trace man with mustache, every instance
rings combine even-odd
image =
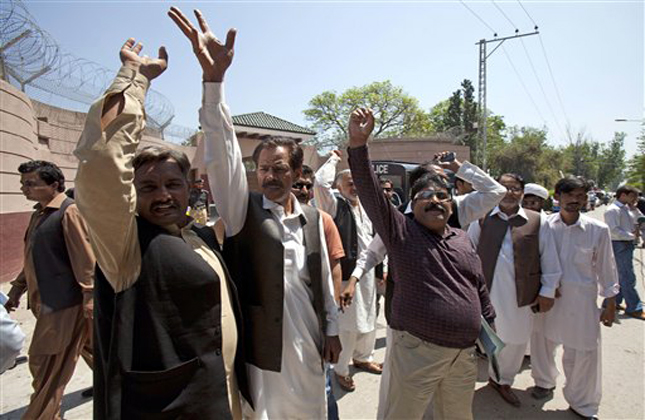
[[[240,391],[250,402],[242,350],[241,315],[235,287],[222,260],[213,230],[196,224],[186,214],[189,197],[189,160],[184,153],[161,147],[147,147],[137,152],[145,125],[144,100],[150,83],[166,70],[168,54],[162,46],[157,59],[138,56],[143,46],[130,38],[120,50],[122,66],[112,84],[88,112],[85,126],[75,152],[80,161],[76,179],[76,195],[79,208],[87,221],[98,264],[96,283],[96,354],[94,419],[176,418],[241,419]]]
[[[245,168],[228,107],[224,100],[223,80],[234,54],[235,30],[229,30],[225,45],[215,37],[201,13],[195,12],[201,31],[197,30],[179,9],[171,8],[170,15],[192,44],[193,50],[203,70],[203,100],[200,112],[200,123],[205,135],[205,162],[216,206],[226,226],[225,257],[233,278],[238,286],[245,315],[246,358],[254,407],[244,412],[248,418],[324,418],[326,413],[324,360],[336,362],[340,348],[338,336],[337,313],[322,221],[316,208],[300,204],[291,191],[292,185],[300,177],[303,161],[303,149],[291,138],[274,138],[261,142],[253,152],[257,180],[262,192],[258,193],[249,191]]]
[[[601,397],[601,353],[600,324],[610,328],[615,320],[616,308],[615,298],[619,289],[617,272],[611,245],[610,230],[606,224],[579,212],[586,204],[589,185],[583,178],[569,176],[558,181],[555,187],[555,197],[561,204],[560,212],[548,216],[548,223],[551,228],[560,259],[567,264],[562,265],[563,274],[560,284],[561,297],[557,298],[552,309],[544,315],[544,333],[541,337],[531,336],[532,351],[531,360],[533,364],[532,373],[536,385],[535,389],[552,391],[555,387],[558,373],[555,362],[556,347],[561,344],[564,348],[562,363],[566,380],[563,393],[573,412],[582,418],[596,419]],[[600,315],[597,303],[598,294],[606,299]],[[539,348],[540,352],[533,352],[534,348]]]
[[[341,260],[342,276],[344,283],[340,299],[352,303],[339,317],[340,338],[343,349],[334,368],[338,383],[344,390],[350,392],[355,390],[355,384],[349,373],[349,363],[352,359],[355,367],[379,375],[382,371],[382,366],[374,362],[374,349],[376,337],[376,288],[374,270],[365,271],[359,279],[351,277],[358,257],[362,251],[366,249],[373,236],[372,224],[361,205],[349,170],[344,170],[337,173],[336,168],[341,159],[339,151],[333,151],[326,163],[322,165],[316,173],[314,186],[317,206],[332,216],[340,233],[346,256]],[[335,184],[341,196],[337,197],[331,187]]]
[[[483,219],[470,225],[468,233],[480,257],[491,300],[497,315],[496,321],[497,333],[506,345],[498,355],[499,371],[498,379],[491,365],[489,369],[489,383],[507,403],[517,407],[521,405],[519,398],[511,390],[515,375],[519,372],[533,328],[534,316],[533,312],[547,312],[553,305],[556,291],[562,273],[552,233],[547,223],[545,215],[521,207],[524,185],[523,179],[517,174],[508,173],[501,176],[498,180],[508,191],[500,203]]]
[[[376,231],[386,245],[390,265],[396,273],[397,290],[394,295],[390,326],[394,331],[390,357],[391,373],[384,410],[384,418],[421,418],[430,401],[434,399],[434,419],[472,419],[472,404],[477,370],[474,344],[479,334],[482,316],[490,323],[494,322],[495,314],[489,299],[478,257],[464,231],[450,227],[447,222],[452,212],[452,199],[444,178],[427,174],[416,181],[412,188],[412,202],[413,218],[407,217],[393,207],[382,191],[369,159],[367,143],[374,126],[374,116],[370,109],[358,109],[352,113],[349,126],[349,163],[360,199]]]
[[[60,168],[51,162],[37,160],[23,163],[19,166],[21,190],[27,200],[36,202],[25,236],[23,269],[12,284],[5,307],[9,312],[18,307],[21,296],[27,292],[28,307],[36,318],[36,322],[29,350],[29,370],[33,377],[32,385],[34,390],[23,418],[43,420],[60,419],[61,402],[66,385],[71,379],[78,359],[81,355],[92,368],[91,335],[91,320],[93,312],[93,296],[95,259],[87,234],[87,227],[74,201],[65,195],[65,177]]]

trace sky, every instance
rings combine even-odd
[[[478,40],[514,35],[515,29],[528,34],[537,24],[540,34],[507,41],[487,59],[487,106],[493,113],[503,116],[507,125],[546,127],[550,145],[567,145],[567,130],[573,133],[583,132],[590,138],[605,144],[618,130],[627,133],[626,148],[629,157],[636,152],[636,143],[644,116],[644,1],[632,1],[358,1],[204,1],[200,2],[122,1],[31,1],[24,2],[38,24],[52,35],[63,50],[115,70],[119,67],[118,51],[128,36],[144,42],[144,53],[155,56],[160,45],[166,45],[169,55],[169,68],[152,86],[171,101],[175,110],[174,123],[196,128],[201,100],[201,71],[188,41],[165,13],[174,4],[187,13],[199,7],[217,36],[224,39],[228,28],[238,28],[234,61],[226,76],[226,98],[233,115],[263,111],[301,125],[309,124],[302,113],[311,98],[326,90],[342,91],[376,81],[388,80],[419,100],[425,110],[450,96],[466,77],[478,87]],[[617,117],[637,121],[616,123]],[[497,44],[489,44],[488,52]]]

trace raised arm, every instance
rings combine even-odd
[[[88,226],[90,238],[98,264],[115,291],[119,292],[131,286],[139,275],[141,260],[135,219],[136,205],[136,195],[133,183],[134,173],[132,163],[145,126],[144,100],[151,80],[159,76],[167,68],[167,54],[164,47],[160,47],[158,59],[138,56],[143,46],[130,38],[120,50],[122,66],[112,84],[101,98],[92,105],[88,113],[83,131],[74,153],[80,161],[75,181],[76,203]]]
[[[455,197],[458,209],[458,213],[460,225],[464,228],[473,222],[483,217],[497,205],[502,200],[506,193],[506,188],[499,183],[480,168],[466,161],[461,164],[456,173],[460,178],[472,184],[475,191],[465,195]]]
[[[395,209],[383,193],[378,180],[370,163],[367,145],[369,137],[374,127],[374,117],[372,111],[368,109],[357,109],[351,114],[349,126],[349,162],[354,182],[357,188],[360,200],[376,231],[387,247],[395,240],[402,237],[401,233],[406,223],[405,216]]]
[[[245,168],[243,164],[241,151],[238,143],[229,109],[225,102],[224,87],[223,82],[225,74],[233,59],[236,29],[229,30],[225,44],[220,42],[210,29],[202,13],[196,9],[195,13],[200,29],[195,28],[188,18],[178,8],[172,7],[168,14],[190,41],[195,55],[203,70],[203,100],[199,115],[204,137],[204,160],[209,178],[209,184],[217,210],[225,224],[227,236],[235,236],[243,227],[247,210],[249,192]]]
[[[340,160],[340,152],[333,150],[329,158],[318,170],[315,175],[314,190],[314,195],[316,202],[316,206],[320,209],[330,214],[332,218],[336,217],[337,205],[337,199],[332,190],[332,186],[336,175],[336,169],[337,165]]]

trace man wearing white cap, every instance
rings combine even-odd
[[[524,188],[524,195],[522,203],[522,208],[533,210],[539,212],[543,212],[543,208],[546,201],[549,197],[549,193],[547,189],[540,185],[535,183],[527,183]]]

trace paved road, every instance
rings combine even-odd
[[[603,328],[602,348],[603,366],[603,398],[600,410],[600,419],[645,419],[645,357],[645,322],[621,316],[621,324],[610,328]],[[546,402],[537,402],[530,397],[530,389],[533,385],[530,375],[530,366],[525,366],[517,378],[514,386],[522,403],[522,408],[514,408],[502,401],[500,397],[487,386],[487,370],[485,362],[479,361],[479,372],[473,409],[476,419],[546,419],[550,420],[567,419],[576,420],[576,416],[567,411],[567,405],[562,395],[563,377],[559,378],[558,385],[553,399]],[[357,371],[354,377],[358,389],[352,393],[345,393],[334,384],[334,391],[338,401],[341,419],[373,419],[376,415],[378,396],[379,376]],[[23,364],[0,376],[0,420],[18,419],[24,410],[30,395],[30,377],[27,365]],[[92,401],[81,398],[80,391],[91,385],[91,370],[81,361],[72,380],[68,386],[63,403],[64,417],[68,419],[91,419]],[[376,361],[382,362],[385,354],[385,321],[381,315],[378,323]],[[635,260],[639,293],[645,298],[643,267],[645,251],[638,248]],[[34,325],[33,316],[22,307],[15,314],[29,338]],[[602,220],[604,206],[589,215]],[[7,292],[7,285],[2,285],[2,290]]]

